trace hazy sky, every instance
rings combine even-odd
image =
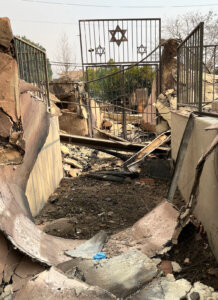
[[[57,60],[57,45],[62,33],[65,31],[68,37],[77,62],[80,62],[80,49],[78,31],[78,19],[105,18],[145,18],[156,17],[164,19],[167,17],[172,17],[178,14],[183,14],[190,11],[197,11],[205,13],[211,10],[218,12],[218,0],[164,0],[166,1],[156,0],[149,1],[143,0],[136,0],[132,1],[128,0],[0,0],[0,9],[1,17],[8,16],[11,20],[13,31],[15,35],[24,35],[35,42],[38,42],[46,48],[48,57],[53,61]],[[87,5],[91,6],[78,6],[75,4]],[[112,6],[110,7],[96,7],[101,6]],[[133,6],[131,8],[121,6]],[[139,6],[151,6],[144,8]],[[185,6],[183,7],[171,7],[173,6]],[[62,2],[67,5],[61,5]]]

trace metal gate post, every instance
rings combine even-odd
[[[202,90],[203,70],[203,47],[204,31],[204,24],[202,21],[200,24],[200,56],[199,61],[200,59],[199,66],[199,110],[201,113],[202,109],[202,94],[203,90]]]
[[[126,139],[127,139],[126,121],[126,104],[125,87],[124,70],[124,66],[119,67],[121,68],[121,74],[120,72],[121,80],[121,90],[123,109],[122,124],[123,134],[123,138]]]
[[[87,107],[88,111],[88,124],[89,136],[92,137],[93,137],[92,119],[92,112],[90,100],[90,96],[89,85],[88,83],[85,84],[85,90],[87,95],[86,102]],[[87,82],[88,82],[89,78],[88,73],[88,68],[86,65],[86,70],[85,74],[86,78],[86,82]]]

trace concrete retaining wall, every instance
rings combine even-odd
[[[46,141],[42,149],[39,154],[35,164],[28,180],[26,191],[26,195],[30,206],[31,212],[33,216],[37,215],[44,205],[50,196],[55,190],[59,186],[60,181],[63,177],[63,173],[61,153],[60,147],[59,128],[58,117],[54,116],[55,117],[50,118],[50,124],[49,133],[47,137]]]
[[[206,161],[200,182],[198,202],[195,212],[196,216],[203,224],[207,232],[210,244],[215,255],[218,261],[218,148],[216,151],[212,153]],[[185,200],[188,201],[194,179],[196,166],[198,161],[207,148],[218,133],[218,130],[205,131],[205,128],[218,122],[218,118],[207,117],[197,117],[194,121],[194,127],[187,151],[185,159],[179,179],[179,188]],[[175,112],[172,115],[172,157],[175,161],[180,143],[188,119],[187,115]]]

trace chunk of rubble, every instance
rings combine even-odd
[[[13,300],[13,294],[12,285],[7,285],[4,289],[4,290],[0,296],[0,300]]]
[[[194,294],[192,293],[198,293],[200,297],[198,298],[201,300],[207,299],[214,300],[218,299],[218,292],[214,292],[214,289],[211,287],[205,285],[199,282],[195,282],[193,286],[188,295],[188,300],[193,300],[193,297],[190,296]]]
[[[172,263],[171,261],[173,270],[174,273],[178,273],[182,271],[182,268],[181,267],[177,262],[173,261]]]
[[[163,93],[158,96],[156,103],[153,104],[156,108],[161,116],[168,124],[171,129],[171,110],[173,110],[177,108],[177,99],[175,95],[175,91],[172,89],[168,89],[163,95]]]
[[[69,279],[63,274],[59,271],[52,267],[49,271],[45,271],[36,276],[27,282],[27,284],[19,291],[15,295],[13,299],[16,300],[28,300],[31,296],[31,300],[53,299],[58,300],[83,300],[87,299],[98,300],[105,299],[107,300],[116,299],[113,295],[97,287],[89,287],[86,283],[73,279]]]
[[[79,169],[83,169],[83,166],[74,159],[70,158],[64,158],[64,162],[67,163],[67,164]]]
[[[136,294],[129,298],[127,299],[136,300],[155,300],[159,299],[164,300],[179,300],[186,296],[190,291],[192,287],[190,283],[186,280],[185,279],[175,280],[174,276],[168,273],[167,277],[160,278],[153,281],[147,286]]]
[[[57,268],[63,271],[70,278],[79,276],[80,280],[81,278],[87,283],[94,286],[98,286],[103,289],[111,293],[120,298],[126,297],[132,293],[139,289],[154,278],[157,274],[158,270],[155,263],[149,258],[145,255],[138,251],[130,251],[126,253],[115,257],[111,259],[105,260],[98,262],[91,260],[76,258],[66,262],[58,265]]]
[[[70,155],[70,151],[67,146],[66,146],[62,144],[61,145],[61,152],[65,155]]]
[[[68,256],[75,257],[87,258],[87,259],[91,258],[92,259],[95,254],[101,251],[105,242],[107,238],[107,235],[105,231],[101,231],[98,233],[93,237],[89,240],[84,243],[75,249],[66,251],[65,252]]]
[[[7,50],[10,47],[12,39],[13,39],[13,35],[11,27],[10,20],[6,17],[2,18],[0,18],[0,29],[1,27],[0,34],[0,45],[6,48]]]

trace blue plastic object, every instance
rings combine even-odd
[[[93,256],[93,260],[101,261],[99,260],[103,259],[106,259],[106,254],[103,252],[99,252]]]

